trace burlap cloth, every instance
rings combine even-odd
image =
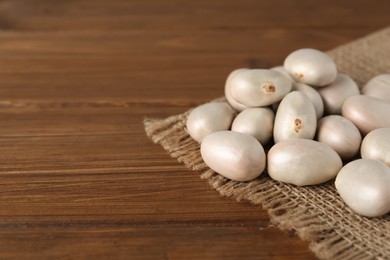
[[[249,182],[237,182],[229,180],[210,170],[204,163],[200,155],[199,146],[188,134],[185,127],[186,121],[189,111],[182,114],[176,115],[163,119],[146,119],[144,123],[147,135],[156,143],[160,144],[169,154],[187,167],[201,173],[201,178],[207,180],[211,186],[224,196],[232,197],[238,201],[245,200],[255,204],[260,204],[268,211],[271,221],[283,230],[295,230],[299,237],[310,242],[310,248],[319,258],[328,259],[385,259],[390,258],[390,214],[380,218],[366,218],[353,213],[342,201],[336,191],[333,182],[318,186],[308,187],[297,187],[272,180],[267,174],[263,174],[258,178]],[[342,46],[336,48],[328,52],[334,59],[340,71],[348,74],[361,86],[372,77],[381,73],[390,73],[390,27],[382,30]]]

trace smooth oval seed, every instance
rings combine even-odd
[[[317,125],[317,121],[316,112],[314,106],[305,94],[299,91],[293,91],[287,95],[282,101],[279,106],[275,117],[274,130],[274,139],[275,143],[285,140],[299,138],[313,139],[315,134]]]
[[[390,74],[383,74],[376,76],[367,82],[365,86],[362,89],[362,94],[379,98],[384,100],[390,102]]]
[[[359,151],[362,138],[360,133],[358,129],[352,122],[345,118],[341,116],[337,115],[333,115],[324,117],[318,122],[317,133],[317,140],[320,142],[328,145],[338,153],[343,160],[349,159],[356,155]]]
[[[254,137],[263,145],[264,145],[270,140],[272,136],[274,119],[274,115],[273,111],[269,108],[249,108],[243,111],[237,115],[232,124],[232,131],[238,132],[250,135]]]
[[[201,155],[204,161],[211,169],[227,178],[237,181],[246,181],[251,180],[259,176],[264,171],[266,163],[266,156],[262,145],[253,137],[249,135],[230,131],[219,131],[211,134],[206,137],[201,144]]]
[[[307,84],[295,82],[294,81],[292,90],[299,91],[300,91],[306,95],[313,104],[316,111],[316,112],[317,119],[320,119],[323,115],[324,109],[324,105],[321,97],[317,90]]]
[[[341,197],[344,201],[352,210],[361,215],[369,217],[376,217],[384,215],[390,211],[390,171],[388,167],[379,161],[368,159],[360,159],[351,162],[344,166],[339,172],[335,181],[336,188]]]
[[[354,96],[347,99],[344,103],[342,110],[342,116],[343,116],[353,122],[358,128],[363,135],[365,135],[371,131],[380,128],[390,127],[390,103],[380,99],[373,97],[362,95]]]
[[[279,72],[273,70],[257,69],[253,69],[251,70],[242,71],[232,78],[230,88],[230,93],[234,100],[246,106],[251,107],[268,106],[282,99],[291,89],[291,82]]]
[[[312,140],[304,139],[294,139],[276,143],[269,151],[267,157],[267,167],[270,177],[278,181],[294,184],[300,186],[320,184],[329,180],[335,177],[342,166],[342,161],[337,153],[327,145]]]
[[[227,78],[225,85],[224,91],[225,97],[227,101],[232,107],[235,111],[240,112],[244,110],[248,107],[238,102],[231,96],[231,92],[230,90],[232,82],[232,79],[240,73],[249,69],[243,68],[239,69],[237,69],[231,72]]]
[[[375,159],[380,161],[384,163],[390,168],[390,128],[380,128],[375,130],[374,130],[365,136],[362,143],[361,148],[361,154],[362,158],[369,159]],[[390,185],[389,188],[390,190]]]
[[[231,107],[228,104],[220,102],[211,102],[199,106],[192,110],[187,119],[186,126],[188,132],[193,139],[200,143],[206,136],[212,133],[217,131],[226,130],[230,129],[235,113]]]
[[[339,73],[335,81],[329,85],[318,89],[318,91],[323,100],[326,113],[329,114],[341,114],[342,106],[346,99],[352,96],[359,95],[360,91],[356,83],[347,75]]]
[[[337,75],[337,69],[335,64],[331,57],[325,53],[321,51],[314,49],[307,48],[297,50],[288,55],[284,62],[284,67],[289,73],[295,81],[304,83],[312,86],[321,87],[329,84],[333,82]]]

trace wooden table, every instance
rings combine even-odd
[[[267,215],[260,207],[222,197],[198,177],[198,173],[187,170],[145,137],[142,121],[145,117],[166,117],[222,95],[225,78],[232,69],[243,67],[268,67],[280,64],[288,53],[297,48],[310,47],[326,50],[364,35],[390,23],[389,0],[361,1],[338,1],[242,0],[238,1],[210,0],[199,1],[157,0],[150,1],[106,0],[1,0],[0,5],[0,114],[0,259],[188,259],[192,258],[249,259],[255,258],[288,259],[314,259],[306,244],[290,233],[285,233],[270,225]]]

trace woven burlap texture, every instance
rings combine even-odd
[[[186,131],[185,125],[189,111],[182,114],[176,115],[163,119],[146,119],[144,123],[147,135],[156,143],[160,144],[173,157],[190,169],[200,172],[202,178],[208,181],[211,186],[224,196],[232,197],[239,201],[245,200],[255,204],[260,204],[268,211],[271,221],[282,230],[295,230],[299,237],[310,242],[310,247],[317,257],[324,259],[383,259],[390,258],[390,214],[380,218],[368,218],[357,215],[348,208],[340,198],[335,189],[333,181],[319,186],[299,187],[274,181],[265,174],[250,182],[238,182],[229,180],[210,170],[204,163],[200,155],[199,144],[192,140]],[[375,75],[383,73],[390,73],[390,27],[382,30],[352,42],[336,48],[328,52],[334,59],[340,71],[349,75],[361,86]]]

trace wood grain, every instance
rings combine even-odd
[[[229,72],[238,67],[268,67],[280,64],[288,53],[297,48],[312,47],[325,50],[350,41],[389,24],[389,1],[383,0],[350,2],[345,0],[330,3],[325,1],[294,1],[220,0],[196,1],[160,0],[153,1],[97,0],[2,0],[0,6],[0,259],[217,259],[314,259],[306,244],[291,233],[281,232],[270,224],[266,212],[259,207],[221,197],[193,172],[186,169],[145,137],[142,124],[144,117],[164,117],[182,112],[196,105],[222,95],[224,82]]]

